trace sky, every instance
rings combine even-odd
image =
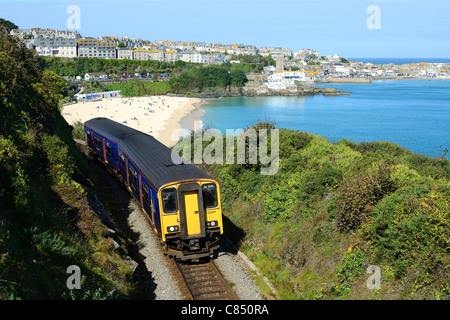
[[[68,20],[73,21],[73,12],[66,13],[69,6],[76,5],[79,9],[79,31],[83,37],[98,37],[106,35],[122,36],[145,39],[150,41],[161,40],[200,41],[227,44],[236,43],[258,46],[276,46],[285,49],[289,48],[294,52],[300,49],[308,48],[319,50],[321,55],[331,55],[337,53],[345,57],[396,58],[450,58],[450,0],[225,0],[45,0],[20,0],[12,1],[0,0],[0,17],[12,21],[21,28],[36,28],[67,29],[72,27]]]

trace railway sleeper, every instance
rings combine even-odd
[[[223,299],[223,300],[230,299],[228,295],[223,291],[216,291],[214,292],[206,292],[197,294],[193,294],[194,298],[197,300],[208,300],[212,298],[219,300],[219,297]]]
[[[212,277],[216,276],[216,274],[210,271],[190,271],[186,272],[183,272],[187,278],[188,277],[196,278],[203,277]]]
[[[219,281],[219,280],[218,276],[214,275],[203,275],[201,276],[185,276],[186,281],[189,282],[204,282]]]
[[[191,290],[196,290],[202,292],[210,290],[208,289],[212,289],[214,290],[218,288],[220,286],[216,283],[212,283],[214,284],[210,284],[204,285],[206,284],[201,284],[191,285],[189,286]],[[224,289],[223,291],[225,291]]]

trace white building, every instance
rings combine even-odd
[[[85,81],[94,80],[104,80],[108,78],[107,74],[103,72],[99,73],[86,73],[84,77]]]
[[[337,73],[342,76],[348,77],[350,75],[351,69],[347,66],[345,66],[340,64],[336,64],[335,66],[334,64],[335,73]]]
[[[120,89],[115,91],[99,92],[89,92],[82,94],[77,94],[75,95],[78,101],[97,101],[103,99],[111,98],[115,97],[119,97],[121,96],[120,91],[121,93]]]
[[[134,52],[132,49],[128,48],[117,48],[117,59],[123,59],[134,60]]]
[[[150,60],[159,61],[165,61],[164,51],[162,50],[150,50],[149,49],[148,54]]]
[[[267,88],[274,90],[285,90],[291,87],[296,87],[296,82],[301,81],[306,81],[305,72],[301,71],[286,71],[284,72],[278,72],[273,74],[268,77],[267,82]]]
[[[316,50],[312,49],[301,49],[293,54],[294,59],[303,60],[307,59],[309,56],[314,55],[318,58],[320,58],[320,52]]]
[[[164,58],[166,62],[174,62],[178,60],[179,59],[178,52],[175,50],[166,50],[164,54]]]
[[[191,63],[189,62],[194,62],[194,55],[197,53],[190,51],[180,51],[178,55],[179,59],[185,62]],[[197,56],[196,58],[198,58]]]
[[[97,39],[91,38],[83,38],[77,40],[78,48],[78,57],[98,58],[107,59],[116,59],[116,48],[113,42],[105,42]]]
[[[34,46],[37,54],[41,56],[60,57],[68,58],[72,58],[77,56],[77,42],[75,38],[38,38],[31,40],[32,45]]]
[[[191,61],[189,62],[198,63],[206,63],[207,55],[206,53],[198,53],[196,52],[191,55]]]
[[[144,60],[149,60],[149,54],[148,50],[142,48],[138,48],[133,50],[133,56],[135,60],[146,61]]]

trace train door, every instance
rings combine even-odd
[[[161,233],[161,217],[160,215],[161,213],[159,205],[158,200],[157,192],[151,191],[151,207],[153,219],[155,226],[159,233],[160,231]]]
[[[184,209],[186,214],[186,220],[187,234],[188,236],[193,235],[201,235],[201,228],[199,214],[198,196],[196,191],[183,192]]]
[[[105,146],[106,161],[111,164],[111,165],[117,169],[118,169],[118,165],[117,152],[116,147],[117,149],[117,145],[113,142],[111,140],[105,139]]]
[[[94,147],[94,133],[91,129],[90,135],[91,133],[91,145],[90,145],[93,149]]]
[[[108,162],[107,155],[107,151],[106,140],[103,136],[102,141],[102,148],[103,154],[102,152],[103,157],[103,159],[107,164]]]
[[[201,188],[197,183],[186,184],[180,185],[178,189],[178,193],[180,201],[180,212],[181,224],[184,225],[183,232],[184,238],[188,238],[205,237],[205,215],[203,205],[203,199],[202,195]]]
[[[155,211],[153,203],[153,198],[151,193],[149,187],[146,182],[142,181],[141,180],[142,191],[141,189],[142,204],[144,209],[152,223],[155,224]]]

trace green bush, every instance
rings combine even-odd
[[[431,272],[436,271],[437,265],[444,263],[445,255],[450,245],[448,234],[450,223],[448,200],[440,196],[425,196],[427,189],[419,185],[412,185],[406,189],[398,191],[386,197],[375,206],[371,221],[362,229],[367,238],[374,246],[375,259],[379,261],[386,260],[393,264],[397,279],[407,273],[407,266],[417,269],[427,269]],[[425,257],[432,254],[435,263],[421,265]]]
[[[76,249],[66,245],[65,241],[58,235],[49,230],[41,233],[37,233],[32,236],[32,240],[39,249],[48,255],[53,256],[57,255],[64,256],[70,256],[76,252]],[[31,231],[33,232],[37,232],[37,227]]]
[[[273,222],[279,219],[287,220],[292,217],[294,209],[294,200],[292,195],[292,191],[289,185],[285,184],[275,184],[277,185],[272,185],[270,190],[266,190],[263,200],[265,211],[264,215],[264,219],[269,222]]]
[[[85,136],[84,125],[81,121],[77,121],[71,126],[73,126],[72,135],[74,139],[82,140],[83,141],[85,140]]]
[[[57,135],[52,135],[42,134],[41,136],[42,146],[50,164],[52,177],[57,180],[62,181],[72,176],[74,169],[74,162],[72,158],[69,154],[69,151],[67,145],[66,146]]]
[[[336,278],[335,282],[331,285],[331,293],[336,296],[342,296],[350,293],[351,289],[351,283],[353,282],[364,273],[364,267],[366,263],[366,254],[361,249],[357,248],[349,253],[345,253],[340,263],[337,267],[336,272]]]
[[[338,209],[337,221],[341,230],[346,231],[353,230],[369,217],[374,205],[386,195],[395,190],[396,186],[394,181],[391,176],[391,167],[387,162],[382,162],[374,172],[363,175],[355,175],[349,178],[344,179],[339,190],[339,199],[337,203]]]

